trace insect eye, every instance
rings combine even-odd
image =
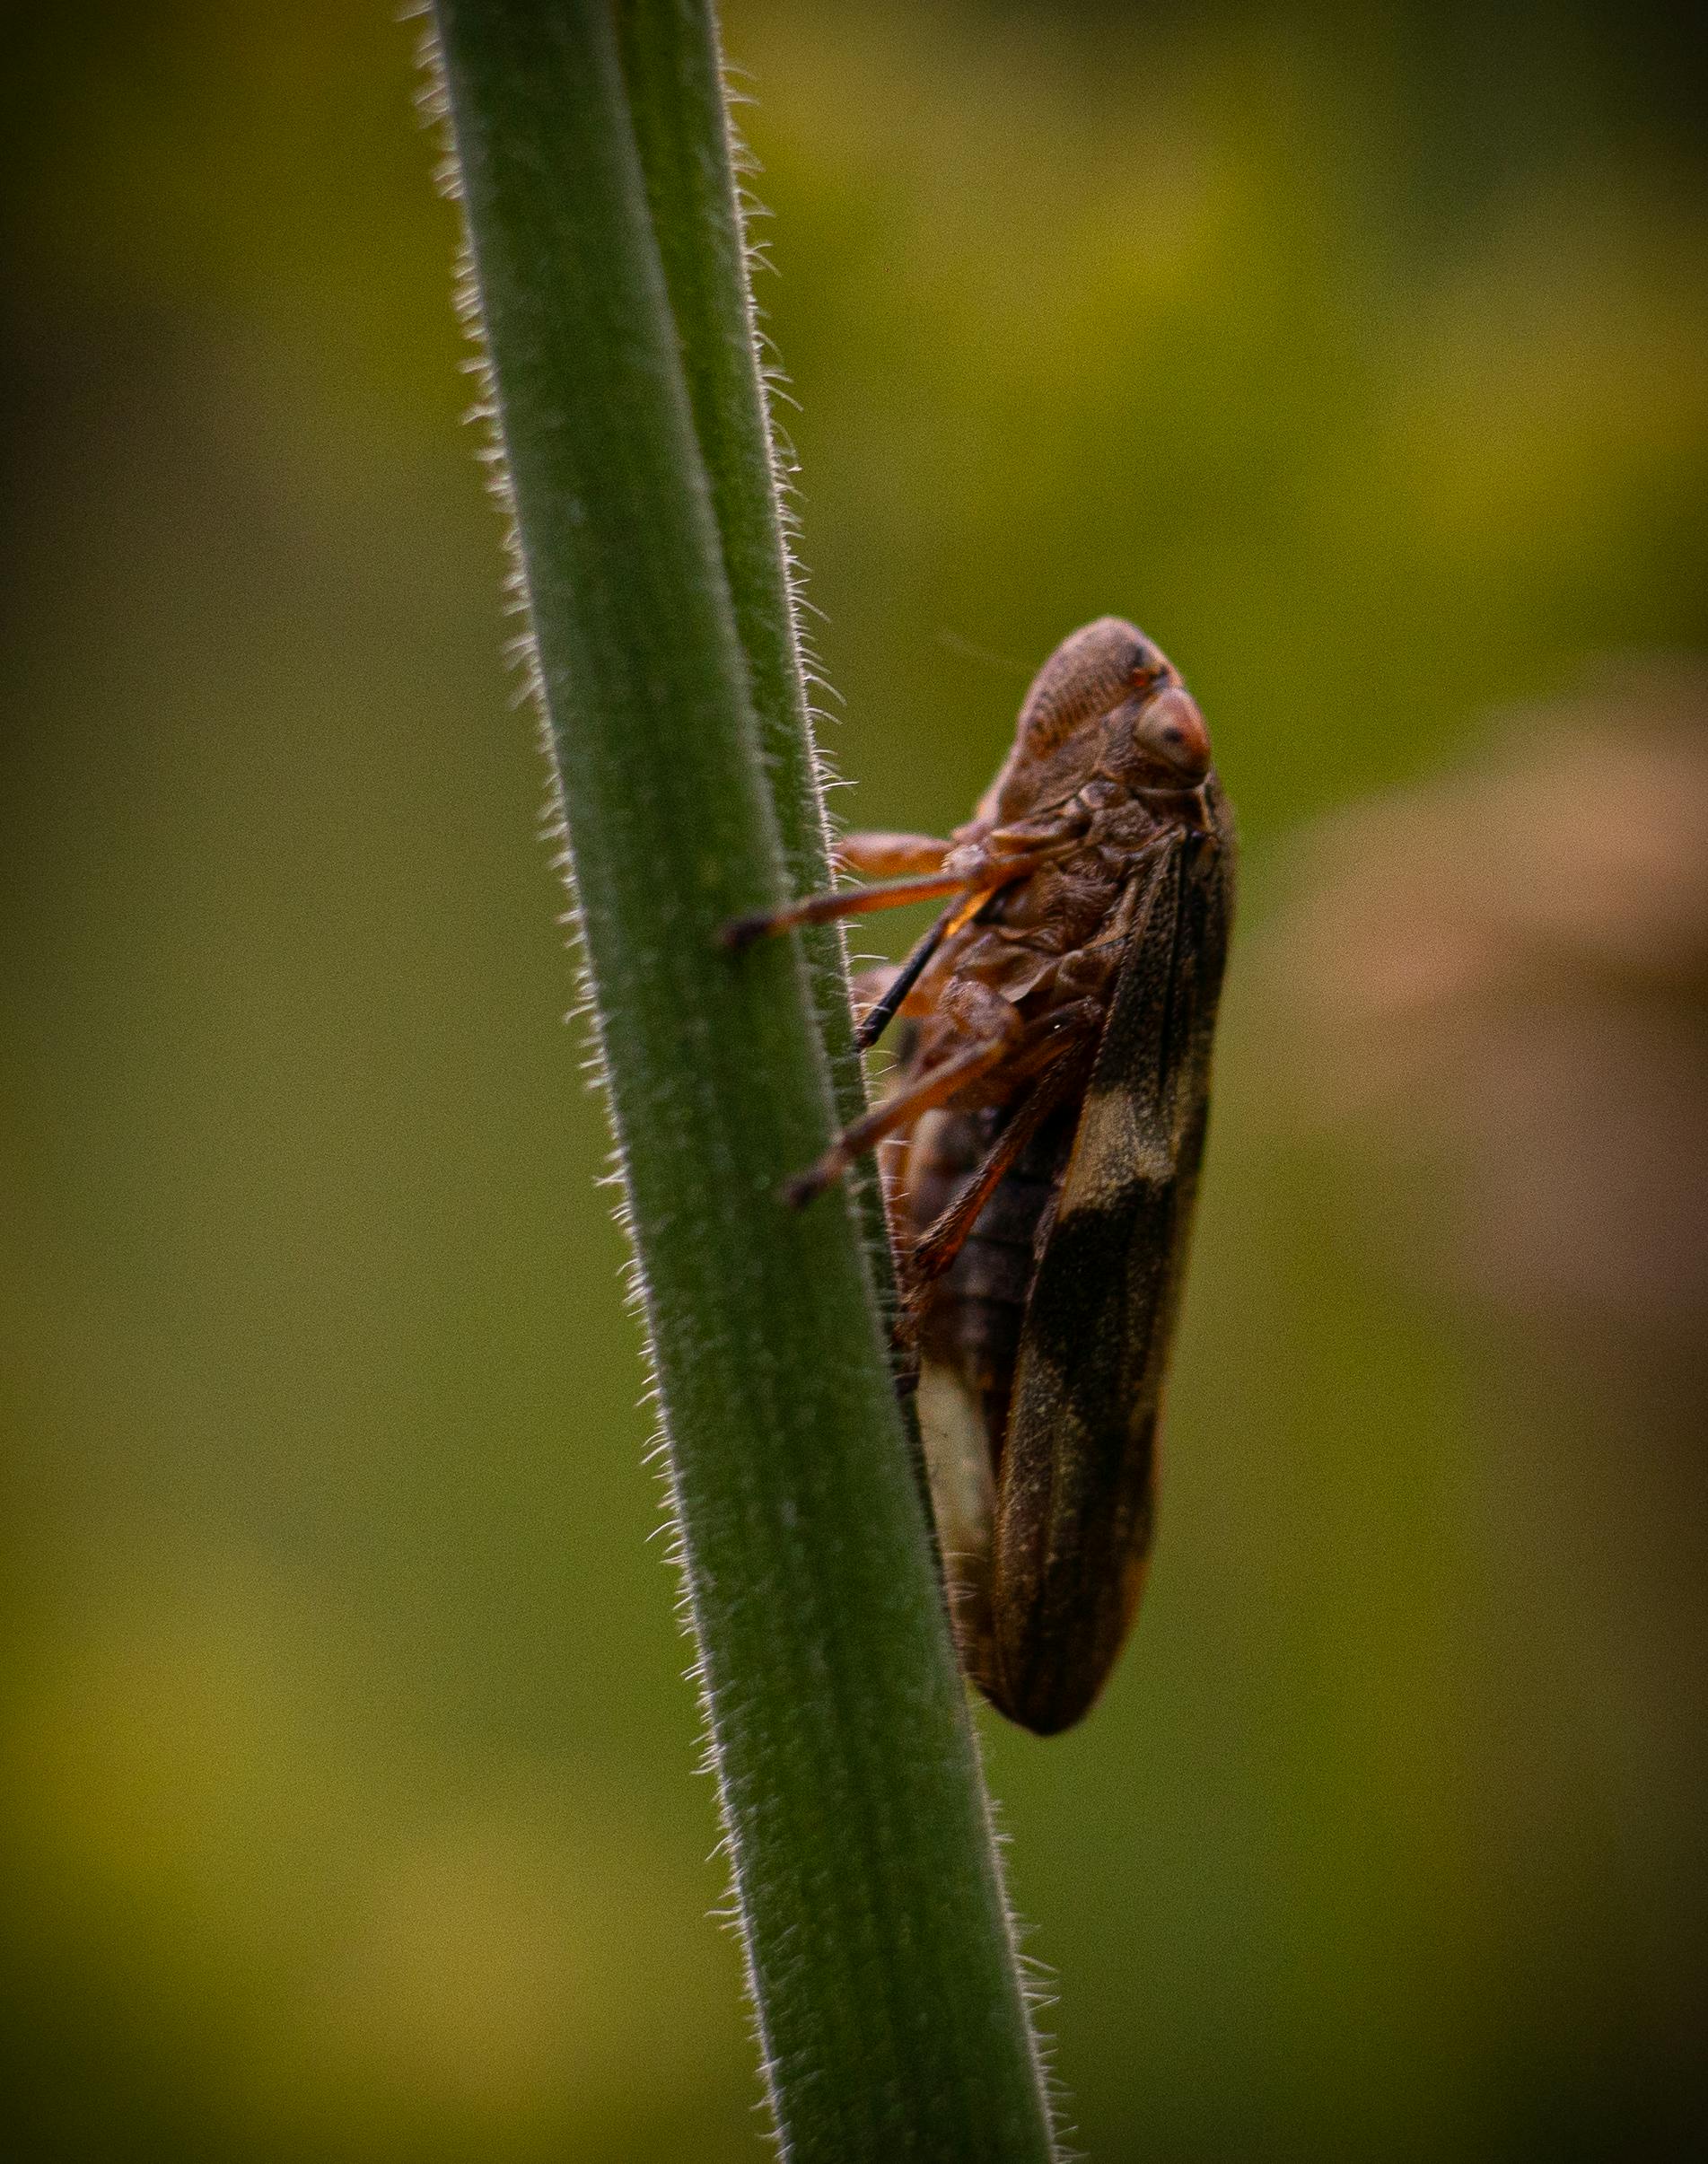
[[[1199,782],[1209,770],[1211,760],[1208,733],[1196,703],[1183,688],[1175,686],[1162,691],[1148,702],[1135,724],[1134,740],[1137,748],[1192,783]]]

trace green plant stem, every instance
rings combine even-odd
[[[784,708],[756,619],[730,494],[707,478],[718,449],[674,309],[688,257],[673,223],[667,274],[629,87],[703,73],[714,47],[703,5],[636,9],[618,30],[608,0],[438,0],[437,22],[520,546],[656,1369],[711,1736],[771,2095],[785,2152],[805,2159],[1044,2159],[1050,2144],[967,1713],[890,1379],[876,1298],[853,1200],[838,1190],[798,1215],[779,1206],[782,1180],[819,1154],[836,1118],[799,947],[777,941],[733,959],[716,942],[722,923],[783,898],[790,853],[810,855],[805,739],[774,802],[760,738],[775,761]],[[740,253],[702,216],[694,230],[747,322]],[[693,101],[705,171],[728,155],[721,107]]]
[[[615,10],[619,48],[642,169],[715,520],[792,894],[819,891],[830,882],[828,834],[808,702],[776,469],[714,26],[708,8],[671,0],[629,0]],[[863,1072],[853,1029],[843,927],[828,924],[802,931],[813,1009],[830,1061],[837,1117],[846,1126],[867,1108]],[[850,1174],[884,1314],[896,1309],[881,1188],[869,1159]],[[922,1494],[928,1494],[910,1397],[904,1410]]]

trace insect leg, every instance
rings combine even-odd
[[[844,916],[873,912],[961,891],[968,883],[964,874],[938,872],[886,880],[866,886],[821,893],[776,909],[735,919],[724,925],[720,935],[724,946],[739,951],[758,940],[802,924],[824,923]]]
[[[962,981],[950,987],[937,1011],[972,1040],[968,1049],[936,1062],[844,1131],[828,1152],[785,1188],[785,1198],[796,1208],[814,1198],[864,1152],[998,1068],[1007,1068],[1016,1081],[1024,1081],[1080,1046],[1100,1015],[1096,1002],[1075,1003],[1026,1023],[1003,996],[979,984]]]
[[[954,929],[964,905],[958,898],[924,933],[901,966],[890,973],[888,983],[860,1020],[855,1037],[856,1047],[863,1053],[872,1047],[902,1006],[908,994],[949,933]]]
[[[916,901],[954,895],[975,898],[1025,877],[1037,868],[1040,858],[1035,854],[985,858],[955,869],[880,880],[866,886],[828,891],[771,910],[732,920],[723,926],[720,935],[723,946],[739,951],[759,939],[806,924],[820,924],[848,916],[875,912]]]
[[[868,879],[908,874],[932,873],[941,869],[952,845],[949,841],[920,835],[861,830],[843,835],[834,849],[834,862],[837,871],[855,872]]]
[[[848,1126],[819,1161],[789,1183],[784,1193],[791,1206],[801,1207],[830,1186],[854,1161],[889,1135],[1013,1057],[1012,1036],[1005,1032],[974,1042],[968,1049],[940,1063]]]
[[[953,1263],[987,1202],[1073,1078],[1073,1068],[1056,1064],[1082,1040],[1064,1035],[1051,1049],[1051,1064],[1006,1125],[968,1182],[913,1245],[907,1257],[909,1301],[916,1301]]]

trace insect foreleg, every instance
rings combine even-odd
[[[962,890],[968,883],[963,873],[934,873],[886,880],[866,886],[820,893],[776,909],[735,919],[724,925],[720,935],[723,945],[738,951],[758,940],[803,924],[826,923],[845,916],[879,911],[916,901],[936,898]]]
[[[723,927],[720,936],[723,946],[739,951],[761,938],[807,924],[818,924],[955,894],[972,905],[995,889],[1027,877],[1045,860],[1040,854],[988,855],[957,852],[959,860],[950,869],[877,881],[866,886],[820,893],[776,909],[731,920]]]
[[[835,868],[872,879],[910,874],[926,874],[940,871],[953,844],[936,837],[912,834],[862,830],[843,835],[834,849]]]

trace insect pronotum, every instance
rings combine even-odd
[[[904,1286],[900,1328],[918,1358],[919,1407],[952,1619],[964,1667],[994,1706],[1038,1734],[1059,1732],[1088,1712],[1114,1664],[1138,1603],[1152,1535],[1158,1422],[1206,1126],[1212,1038],[1233,903],[1234,838],[1201,714],[1168,658],[1130,623],[1106,617],[1066,638],[1038,672],[1020,709],[1013,747],[971,820],[947,841],[907,834],[853,833],[839,847],[838,865],[874,880],[729,926],[731,946],[788,926],[938,897],[948,905],[904,965],[870,983],[862,1047],[901,1017],[902,1051],[889,1093],[788,1189],[796,1205],[820,1192],[863,1153],[894,1140],[885,1191]]]

